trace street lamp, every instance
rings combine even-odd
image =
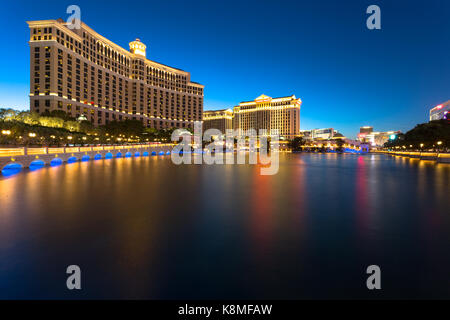
[[[9,130],[2,130],[2,134],[5,135],[10,135],[11,133],[11,131]]]
[[[442,141],[438,141],[437,144],[437,145],[441,145],[442,143]]]
[[[29,133],[29,137],[33,137],[32,138],[36,137],[36,133]]]
[[[72,136],[68,136],[67,138],[68,140],[72,140]]]

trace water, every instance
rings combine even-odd
[[[227,298],[291,299],[308,298],[450,298],[450,165],[381,155],[281,154],[279,174],[272,176],[260,176],[260,167],[247,165],[209,166],[175,166],[168,157],[145,157],[81,162],[20,173],[14,176],[0,178],[0,298],[131,298],[170,299]],[[73,264],[80,265],[82,272],[82,291],[66,290],[66,267]],[[373,264],[380,265],[382,274],[382,291],[366,290],[366,267]]]

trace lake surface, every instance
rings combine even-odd
[[[85,298],[215,299],[386,298],[450,298],[450,165],[383,155],[281,154],[279,174],[272,176],[260,176],[260,167],[251,165],[173,165],[169,156],[90,161],[28,171],[9,177],[0,177],[0,298],[74,299]],[[80,266],[82,273],[82,291],[69,291],[66,287],[66,267],[74,264]],[[369,291],[366,287],[366,267],[374,264],[381,267],[381,291]]]

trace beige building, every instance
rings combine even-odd
[[[83,115],[96,126],[115,120],[133,119],[142,121],[145,125],[160,129],[173,127],[186,128],[193,128],[194,121],[201,121],[203,110],[203,94],[204,86],[190,81],[190,73],[146,59],[146,46],[138,39],[129,44],[130,50],[126,50],[100,35],[83,23],[80,29],[69,29],[68,24],[60,19],[28,22],[30,30],[30,110],[41,113],[46,111],[61,110],[76,118]]]
[[[247,130],[252,128],[257,130],[266,129],[271,133],[276,128],[279,132],[280,136],[287,139],[291,139],[300,134],[300,109],[302,101],[293,95],[288,97],[272,98],[265,95],[262,95],[253,101],[246,102],[242,102],[233,109],[234,116],[233,123],[234,130],[239,130],[240,134],[244,133]]]
[[[255,101],[243,102],[231,109],[211,111],[205,111],[203,119],[203,130],[213,128],[221,130],[224,134],[226,129],[234,129],[240,135],[245,134],[248,129],[254,129],[259,133],[259,129],[266,129],[269,133],[274,130],[277,129],[281,137],[291,139],[300,134],[300,109],[302,101],[294,96],[278,98],[272,98],[265,95],[261,95]]]
[[[224,135],[227,129],[233,129],[233,111],[230,109],[226,109],[222,110],[218,110],[208,111],[205,110],[203,114],[203,131],[210,129],[216,129],[220,130]]]

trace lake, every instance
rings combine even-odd
[[[74,163],[32,171],[26,170],[16,175],[0,178],[0,299],[83,299],[87,298],[148,299],[223,299],[414,298],[450,298],[450,165],[378,154],[297,154],[281,153],[278,175],[260,176],[260,167],[255,165],[174,165],[168,156],[113,159]],[[82,291],[69,291],[66,287],[68,265],[79,265],[82,273]],[[381,269],[381,290],[369,291],[366,286],[366,267],[377,264]]]

